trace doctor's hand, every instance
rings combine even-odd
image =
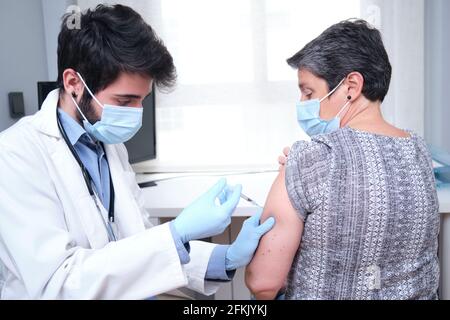
[[[240,184],[232,188],[227,186],[226,179],[222,179],[208,191],[194,202],[182,211],[174,221],[173,219],[173,225],[180,236],[183,243],[186,243],[190,241],[210,237],[223,233],[231,221],[231,216],[239,202],[242,188]],[[217,198],[220,202],[220,204],[215,203]]]
[[[226,255],[226,270],[234,270],[240,267],[246,266],[251,261],[259,243],[261,237],[271,229],[275,225],[275,220],[272,216],[260,225],[260,220],[263,210],[262,210],[246,220],[237,238],[228,249]]]

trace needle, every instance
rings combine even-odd
[[[249,202],[258,207],[262,208],[262,206],[261,206],[253,200],[242,193],[241,194],[241,198]]]

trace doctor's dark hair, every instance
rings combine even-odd
[[[58,39],[58,86],[64,92],[63,73],[66,69],[71,68],[80,73],[94,94],[104,89],[116,80],[122,72],[139,74],[151,77],[158,88],[170,88],[176,82],[176,70],[171,55],[161,40],[139,14],[129,7],[121,5],[108,6],[99,4],[94,10],[89,9],[80,15],[80,28],[69,28],[70,24],[71,14],[66,14],[63,18],[61,29]],[[91,97],[87,94],[83,94],[82,103],[89,102]]]
[[[383,44],[381,33],[363,20],[356,19],[343,21],[332,26],[326,30],[318,37],[306,45],[303,49],[287,60],[287,63],[292,67],[298,69],[304,69],[323,79],[327,82],[329,89],[336,87],[342,79],[352,72],[360,72],[364,78],[364,85],[361,93],[369,100],[374,102],[379,101],[383,102],[389,88],[391,78],[392,70],[388,55]]]

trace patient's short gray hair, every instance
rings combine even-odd
[[[389,89],[392,71],[390,61],[382,40],[381,33],[376,29],[370,26],[366,21],[357,19],[346,20],[332,26],[326,30],[318,37],[306,45],[303,49],[287,60],[287,63],[292,67],[298,69],[306,69],[326,81],[330,90],[338,85],[341,80],[352,72],[358,72],[362,74],[364,78],[364,86],[362,92],[365,97],[372,101],[383,101]]]

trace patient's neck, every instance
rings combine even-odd
[[[376,134],[397,137],[409,137],[408,133],[395,127],[386,121],[383,116],[381,110],[381,102],[374,102],[364,99],[360,102],[355,103],[353,108],[351,107],[341,122],[341,127],[347,127]]]

